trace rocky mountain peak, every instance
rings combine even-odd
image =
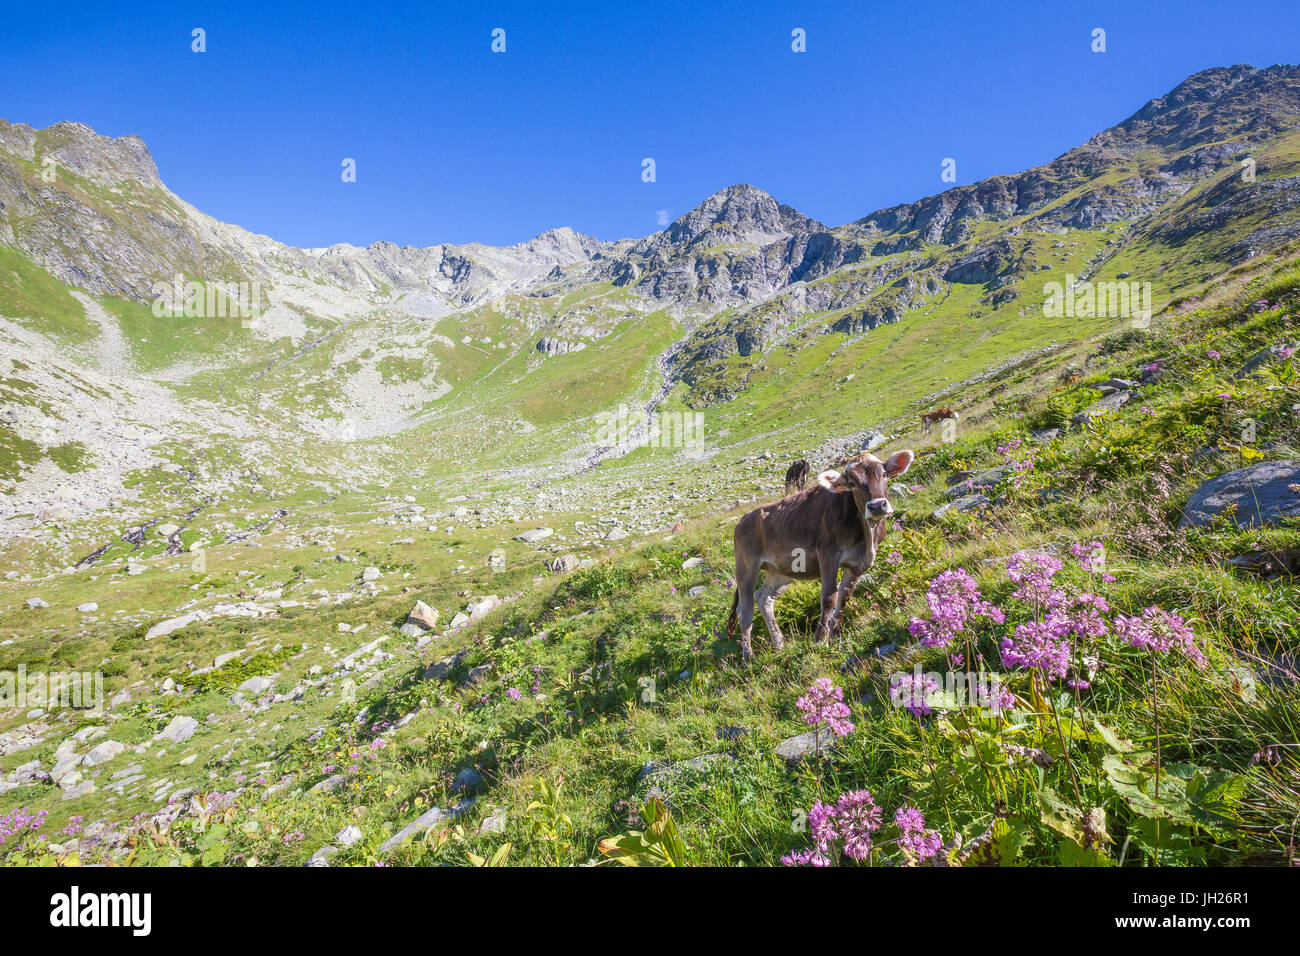
[[[695,245],[712,246],[735,243],[761,245],[797,234],[826,230],[823,225],[788,206],[781,204],[767,192],[750,184],[738,184],[719,190],[694,209],[679,218],[662,234],[671,244],[681,246]]]
[[[1117,148],[1129,152],[1151,146],[1184,149],[1238,136],[1248,139],[1262,139],[1295,125],[1300,109],[1300,67],[1281,65],[1261,69],[1250,65],[1210,68],[1190,76],[1165,95],[1148,101],[1143,107],[1123,122],[1094,136],[1087,144]]]
[[[44,129],[35,131],[30,140],[34,148],[34,161],[43,162],[45,157],[53,158],[59,166],[84,179],[109,187],[131,182],[150,188],[162,185],[155,163],[144,141],[137,135],[114,137],[101,135],[85,124],[76,122],[57,122]],[[27,137],[22,131],[33,132],[28,126],[10,126],[14,134],[2,137],[4,141],[27,142]]]

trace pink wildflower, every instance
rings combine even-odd
[[[1196,644],[1193,630],[1180,615],[1155,606],[1149,606],[1142,613],[1141,617],[1128,617],[1121,615],[1115,619],[1116,633],[1131,646],[1161,654],[1177,649],[1185,654],[1199,666],[1204,666],[1207,659]]]
[[[843,702],[843,691],[828,678],[818,678],[796,702],[797,706],[804,713],[804,721],[812,728],[825,723],[836,736],[844,736],[854,731],[854,724],[845,719],[850,716],[850,710]]]

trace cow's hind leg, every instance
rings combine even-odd
[[[763,619],[768,631],[770,643],[775,650],[783,649],[784,637],[776,622],[774,610],[776,599],[793,583],[793,579],[768,570],[765,574],[764,586],[759,590],[757,600]]]
[[[743,566],[742,561],[737,561],[736,584],[736,616],[739,633],[738,641],[742,659],[748,661],[752,656],[752,631],[755,602],[754,589],[758,570]]]
[[[822,587],[821,606],[821,614],[818,627],[815,634],[815,640],[819,642],[828,642],[831,627],[837,612],[839,594],[837,588],[838,568],[832,561],[822,561],[821,566],[821,583]]]

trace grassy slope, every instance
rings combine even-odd
[[[1022,857],[1032,862],[1149,858],[1155,830],[1132,808],[1143,799],[1100,773],[1110,749],[1089,722],[1070,745],[1081,780],[1077,799],[1051,722],[1021,712],[1008,724],[977,727],[980,747],[1037,746],[1058,758],[1046,771],[1020,761],[990,773],[964,754],[970,734],[952,717],[919,723],[885,703],[886,675],[914,664],[945,671],[941,656],[918,652],[904,628],[932,574],[963,565],[1001,602],[1011,590],[1000,563],[1018,547],[1102,540],[1117,581],[1101,589],[1115,607],[1130,612],[1157,602],[1192,619],[1213,665],[1204,672],[1173,662],[1160,674],[1166,795],[1186,765],[1229,774],[1215,804],[1205,796],[1163,822],[1161,862],[1277,861],[1285,851],[1285,823],[1295,816],[1296,683],[1285,679],[1243,695],[1233,669],[1255,656],[1277,659],[1297,651],[1298,588],[1289,580],[1263,582],[1224,566],[1225,558],[1262,545],[1282,552],[1300,544],[1297,530],[1174,532],[1179,506],[1200,477],[1233,467],[1232,457],[1190,459],[1203,444],[1234,441],[1241,416],[1256,418],[1269,456],[1294,456],[1296,385],[1252,379],[1229,384],[1227,375],[1260,346],[1295,337],[1297,271],[1288,267],[1273,278],[1229,282],[1193,312],[1168,316],[1147,334],[1128,333],[1073,348],[956,395],[970,410],[956,447],[930,446],[907,481],[924,485],[890,544],[904,559],[861,589],[839,647],[810,645],[816,595],[809,585],[792,588],[779,610],[790,644],[741,669],[720,630],[729,602],[729,517],[702,517],[679,535],[642,546],[562,580],[536,579],[542,554],[508,541],[508,574],[496,576],[480,564],[448,576],[449,561],[500,542],[500,531],[463,522],[444,539],[455,555],[401,543],[401,526],[380,525],[372,494],[344,497],[286,524],[250,556],[237,544],[212,551],[206,575],[165,559],[144,576],[113,576],[114,608],[161,607],[189,592],[226,592],[286,582],[285,597],[307,598],[313,588],[348,590],[364,562],[383,567],[388,591],[257,620],[225,619],[144,644],[134,623],[77,627],[76,595],[108,593],[81,576],[40,590],[54,606],[38,613],[14,606],[0,613],[0,633],[24,634],[22,643],[0,648],[4,667],[110,659],[122,682],[172,673],[178,681],[219,652],[248,647],[249,663],[197,681],[195,696],[145,697],[111,734],[129,745],[145,741],[178,709],[208,722],[183,748],[133,757],[153,777],[220,789],[251,787],[228,814],[237,825],[214,851],[187,818],[165,843],[140,839],[134,859],[145,863],[207,848],[225,861],[300,862],[347,823],[357,822],[366,837],[335,862],[374,860],[380,840],[431,805],[447,806],[456,771],[476,764],[490,785],[456,829],[388,855],[403,862],[458,862],[511,841],[511,862],[583,862],[596,854],[595,841],[625,829],[646,789],[635,778],[643,762],[730,752],[703,774],[682,773],[663,783],[693,862],[769,863],[806,841],[790,825],[799,809],[851,787],[870,787],[888,811],[906,800],[946,834],[973,838],[987,829],[999,797],[1023,830]],[[382,676],[349,705],[327,688],[260,717],[232,711],[223,699],[250,673],[275,672],[279,689],[293,687],[313,662],[329,664],[323,642],[345,652],[392,631],[417,595],[449,614],[470,594],[490,592],[519,597],[476,628],[440,637],[427,649],[390,636]],[[1036,450],[1037,465],[1002,506],[986,514],[931,520],[949,469],[999,464],[994,445],[1097,395],[1087,383],[1169,357],[1167,377],[1114,419]],[[813,678],[825,674],[844,684],[858,728],[826,762],[789,772],[771,750],[776,741],[802,730],[793,701]],[[1109,643],[1084,710],[1140,751],[1153,743],[1147,673],[1141,660]],[[0,810],[40,804],[58,827],[72,814],[115,817],[157,808],[146,792],[111,798],[105,790],[67,805],[26,788],[0,796]],[[1075,856],[1041,804],[1045,792],[1077,806],[1105,806],[1111,839],[1100,854]],[[416,679],[424,664],[462,646],[470,651],[453,678],[484,662],[492,674],[473,690]],[[294,793],[337,771],[346,772],[345,799]],[[893,642],[901,649],[842,677],[843,660]],[[507,811],[504,833],[477,836],[474,824],[497,808]],[[1059,380],[1066,361],[1084,365],[1088,377],[1073,386]],[[47,753],[63,733],[42,748],[0,759],[2,769]],[[342,565],[310,537],[321,537],[360,560]],[[717,728],[733,724],[748,731],[738,742],[722,743]],[[655,678],[656,702],[640,702],[638,680]],[[540,780],[560,791],[529,812]],[[1044,483],[1065,491],[1060,501],[1045,502],[1035,493]],[[288,790],[268,796],[260,785],[291,775]],[[1278,763],[1253,761],[1255,753],[1282,744]],[[336,622],[369,624],[360,635],[337,632]],[[681,571],[685,555],[702,555],[704,568]],[[1282,305],[1256,314],[1247,305],[1262,298]],[[200,755],[186,770],[175,765],[181,752]],[[1069,730],[1072,697],[1057,702]],[[980,646],[996,662],[991,631]],[[1013,686],[1028,704],[1027,684],[1013,677]],[[1082,585],[1082,571],[1061,573]]]

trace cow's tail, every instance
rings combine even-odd
[[[739,625],[738,616],[738,606],[739,590],[737,589],[733,594],[733,600],[728,620],[726,626],[726,633],[730,636],[734,636],[737,631]]]

